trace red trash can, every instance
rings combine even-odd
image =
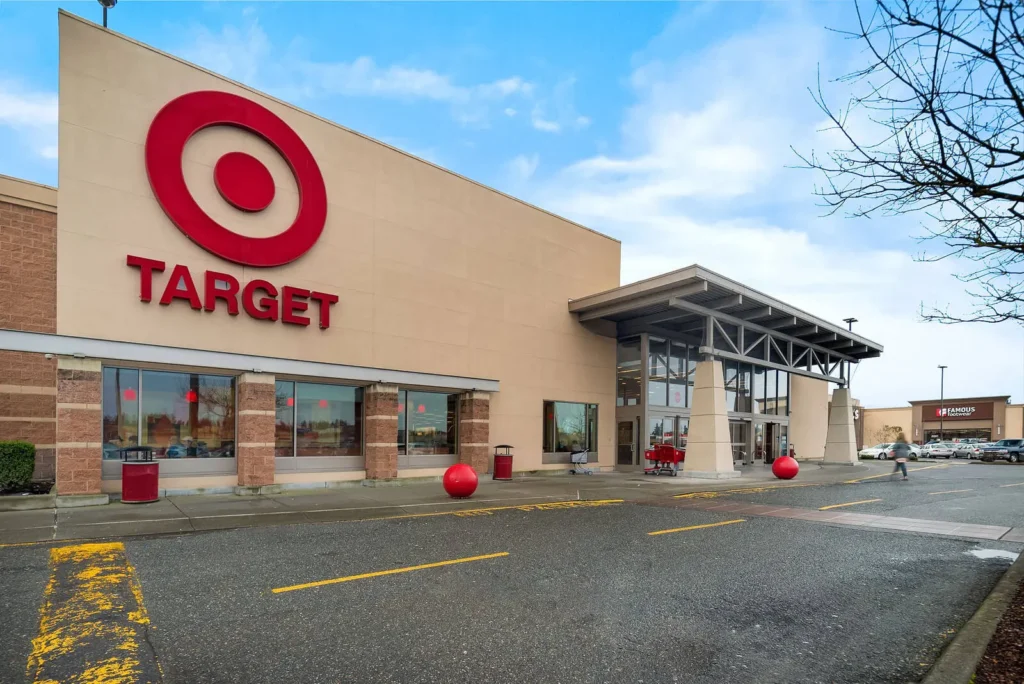
[[[512,480],[513,455],[510,452],[513,447],[510,445],[498,445],[495,447],[493,471],[493,479],[508,481]]]
[[[126,503],[146,503],[158,501],[159,496],[159,462],[153,460],[151,447],[133,447],[122,450],[122,493],[121,502]]]

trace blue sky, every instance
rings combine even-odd
[[[824,216],[813,195],[815,174],[799,169],[792,149],[825,151],[836,144],[806,89],[821,75],[828,98],[843,103],[850,93],[832,80],[861,62],[858,46],[825,29],[848,26],[854,17],[849,3],[814,2],[642,3],[167,3],[122,1],[110,14],[111,28],[291,102],[320,115],[616,237],[623,241],[623,283],[697,262],[831,320],[857,316],[858,331],[886,345],[884,358],[864,363],[854,377],[853,392],[869,405],[890,405],[938,395],[938,363],[947,363],[947,396],[1024,394],[1024,330],[1014,325],[945,327],[920,321],[920,305],[967,307],[962,285],[952,277],[956,263],[918,264],[920,218],[857,220]],[[56,184],[57,6],[99,22],[98,3],[4,2],[0,2],[0,173]]]

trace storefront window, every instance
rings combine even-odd
[[[777,415],[789,415],[789,373],[785,371],[777,371]]]
[[[597,451],[597,404],[544,401],[544,453],[570,452],[582,450]]]
[[[404,391],[399,392],[399,453],[414,455],[456,454],[456,428],[458,417],[458,394],[452,394],[412,391]]]
[[[652,337],[649,340],[649,374],[648,391],[649,405],[656,406],[667,406],[668,352],[668,341]]]
[[[752,408],[754,413],[762,414],[766,412],[765,401],[765,368],[760,366],[753,366],[753,389]]]
[[[301,457],[310,456],[356,456],[361,454],[362,444],[362,389],[358,387],[311,383],[295,383],[295,419],[297,442],[296,455]]]
[[[726,410],[732,412],[737,411],[737,394],[738,372],[738,362],[726,360],[723,365],[726,405]]]
[[[672,342],[669,359],[669,383],[668,406],[680,408],[687,406],[687,388],[686,384],[687,368],[687,347],[682,345]]]
[[[733,456],[733,460],[746,462],[747,458],[747,452],[749,448],[750,421],[729,421],[729,429]]]
[[[750,364],[740,363],[738,367],[736,398],[736,411],[741,412],[748,413],[752,412],[752,368]]]
[[[235,441],[235,378],[222,376],[143,370],[139,395],[142,430],[140,441],[142,445],[152,447],[156,458],[196,458],[233,457]]]
[[[288,381],[276,381],[275,386],[275,457],[291,457],[295,455],[294,446],[294,415],[295,383]]]
[[[765,409],[764,413],[770,415],[777,415],[777,402],[776,385],[778,372],[775,369],[765,368]]]
[[[617,344],[617,395],[616,402],[617,406],[632,406],[639,405],[641,401],[642,387],[641,342],[639,338],[621,341]]]
[[[135,369],[111,368],[103,368],[103,393],[102,398],[103,420],[103,457],[107,459],[121,458],[118,449],[138,445],[139,391],[139,371]]]

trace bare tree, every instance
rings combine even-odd
[[[1024,323],[1024,287],[1021,277],[1024,266],[1024,77],[1024,2],[997,0],[877,0],[872,4],[857,2],[857,29],[840,32],[865,46],[869,64],[839,80],[858,91],[843,109],[828,106],[820,86],[812,94],[844,142],[826,156],[800,155],[807,166],[824,172],[826,182],[816,190],[833,213],[841,210],[855,216],[885,216],[921,213],[927,242],[941,246],[936,252],[920,254],[919,259],[932,262],[958,256],[973,262],[967,272],[958,275],[973,298],[973,311],[922,310],[924,318],[947,323],[968,321],[997,322],[1012,320]]]

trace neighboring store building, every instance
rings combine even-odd
[[[877,443],[892,441],[898,432],[902,431],[910,441],[921,443],[940,439],[949,441],[971,438],[993,441],[1008,438],[1024,438],[1024,405],[1010,405],[1008,395],[986,397],[933,399],[912,401],[905,407],[863,409],[864,419],[862,429],[858,437],[858,444],[870,446]]]
[[[734,463],[769,459],[795,442],[799,457],[846,463],[855,458],[852,412],[845,384],[850,364],[880,355],[882,346],[697,265],[620,288],[619,242],[61,11],[58,190],[0,177],[0,439],[25,438],[37,443],[40,475],[55,472],[59,495],[120,491],[118,451],[140,444],[161,460],[161,487],[168,490],[314,486],[340,481],[435,476],[457,461],[487,472],[493,444],[512,444],[517,471],[565,470],[572,449],[586,449],[600,468],[642,468],[644,448],[659,441],[687,447],[687,472],[712,478],[734,475]],[[829,412],[829,383],[837,385]]]

